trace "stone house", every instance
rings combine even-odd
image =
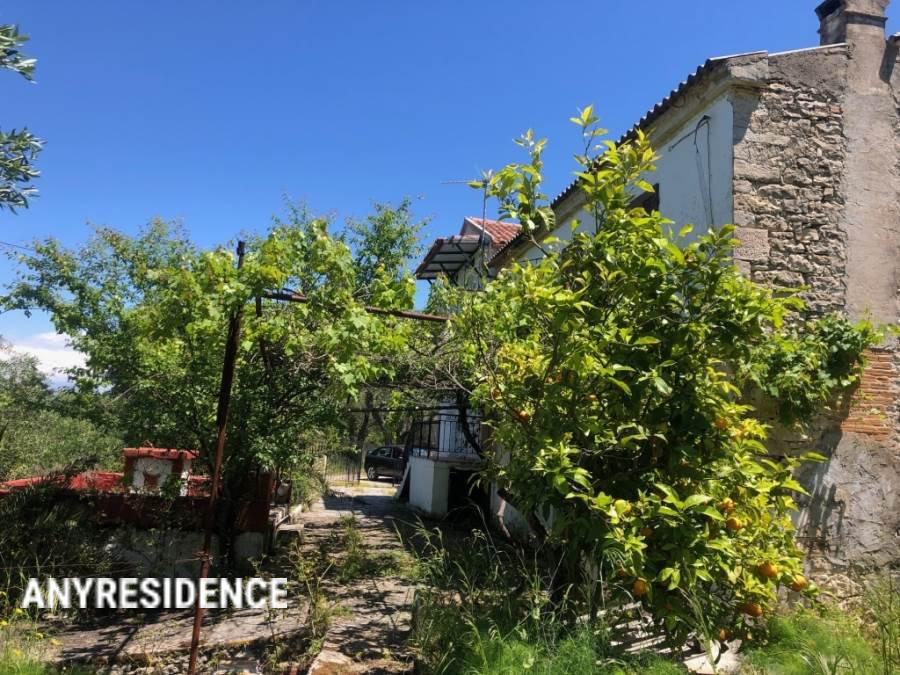
[[[652,205],[678,224],[694,223],[695,231],[734,222],[741,245],[735,254],[737,266],[757,282],[804,287],[809,312],[814,315],[836,310],[886,323],[897,323],[900,275],[900,67],[898,61],[899,36],[885,37],[887,0],[827,0],[816,7],[821,45],[782,53],[757,52],[710,59],[654,106],[622,140],[642,129],[660,156],[657,172],[646,178],[658,188]],[[803,478],[811,493],[798,520],[799,538],[808,546],[812,567],[831,572],[848,567],[874,568],[900,561],[900,389],[897,374],[900,358],[896,337],[872,352],[861,387],[841,419],[825,420],[812,439],[803,440],[827,456],[828,462],[809,468]],[[554,235],[565,243],[573,216],[594,227],[574,182],[551,202],[560,227]],[[528,261],[541,254],[521,233],[486,261],[492,274],[513,260]],[[510,510],[495,496],[494,513]]]

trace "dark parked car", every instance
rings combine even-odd
[[[402,477],[405,468],[404,453],[404,448],[400,446],[383,446],[374,449],[368,452],[365,458],[364,467],[368,479],[375,480],[381,476],[387,476],[398,479]]]

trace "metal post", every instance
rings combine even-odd
[[[220,485],[228,415],[241,329],[242,308],[238,307],[230,317],[217,409],[217,436],[214,463],[205,523],[204,541],[200,559],[201,563],[199,579],[208,578],[210,565],[210,552],[213,528],[215,521],[215,513]],[[194,675],[196,669],[202,622],[204,613],[198,592],[195,608],[188,673]],[[239,241],[237,247],[237,266],[239,270],[242,266],[245,245],[243,241]]]

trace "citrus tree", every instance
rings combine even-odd
[[[810,593],[790,516],[802,487],[793,477],[799,463],[817,456],[776,457],[767,448],[767,430],[747,400],[753,390],[776,397],[786,422],[798,421],[826,403],[837,387],[850,386],[858,377],[862,351],[878,337],[868,324],[853,325],[837,315],[804,321],[799,296],[757,285],[741,275],[733,263],[733,228],[728,226],[691,238],[689,225],[676,232],[662,214],[630,207],[637,195],[653,189],[644,179],[654,168],[655,155],[641,132],[624,145],[595,144],[602,132],[590,107],[575,118],[587,141],[577,174],[587,217],[573,222],[573,237],[565,248],[541,236],[554,221],[540,192],[542,143],[529,132],[519,142],[531,153],[528,163],[508,166],[493,176],[487,190],[499,199],[502,217],[517,217],[545,254],[538,262],[512,265],[481,294],[462,294],[452,328],[462,342],[473,397],[484,413],[497,449],[485,473],[529,520],[534,531],[559,551],[562,583],[591,579],[586,599],[592,613],[610,599],[638,600],[676,643],[697,630],[721,638],[746,633],[775,601],[779,586]]]

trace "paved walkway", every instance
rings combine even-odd
[[[325,594],[336,609],[324,636],[322,650],[310,669],[310,675],[338,675],[362,673],[401,673],[412,672],[411,660],[404,647],[409,635],[414,586],[411,582],[397,575],[395,570],[388,570],[387,574],[374,574],[344,583],[328,578],[324,585]],[[405,553],[395,527],[395,519],[411,520],[411,514],[393,499],[394,487],[386,483],[363,481],[357,486],[336,487],[334,492],[309,512],[303,514],[302,550],[309,553],[326,546],[328,539],[334,539],[336,530],[347,527],[347,519],[352,518],[354,527],[361,535],[365,550],[382,558],[396,554],[400,560]],[[337,551],[338,561],[343,552]]]
[[[59,644],[52,656],[54,661],[63,664],[79,661],[110,663],[146,663],[166,661],[166,655],[184,652],[189,649],[193,622],[193,612],[189,610],[149,613],[114,614],[87,627],[66,628],[54,635]],[[272,618],[266,610],[246,609],[230,611],[210,610],[204,617],[201,646],[206,651],[227,649],[231,650],[289,638],[305,628],[308,607],[304,602],[300,602]]]
[[[413,587],[398,576],[361,577],[342,583],[326,576],[323,588],[331,616],[320,655],[309,672],[337,674],[409,672],[409,660],[403,650],[409,631]],[[393,525],[395,516],[406,511],[393,498],[395,487],[388,483],[364,481],[354,486],[339,486],[311,510],[297,515],[295,522],[279,533],[276,555],[265,568],[274,576],[291,576],[285,553],[299,545],[302,556],[314,556],[329,536],[332,541],[351,516],[365,549],[380,554],[404,550]],[[192,611],[179,611],[118,613],[99,619],[90,626],[57,627],[53,632],[59,643],[50,656],[61,665],[79,661],[115,663],[174,663],[189,648],[192,623]],[[264,610],[208,611],[203,624],[202,645],[207,654],[223,649],[235,653],[246,646],[245,654],[261,653],[261,646],[274,640],[295,642],[308,634],[308,599],[297,592],[289,610],[270,613]],[[233,671],[224,662],[215,669],[222,672],[256,671],[247,660]],[[339,559],[342,551],[332,552]]]

